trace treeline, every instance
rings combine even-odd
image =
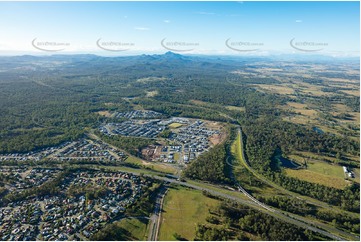
[[[152,139],[149,139],[137,137],[129,137],[117,135],[113,135],[111,136],[105,135],[98,131],[94,132],[104,141],[126,151],[135,156],[139,156],[139,154],[141,151],[141,149],[145,147],[156,143],[156,141]]]
[[[218,144],[212,148],[207,152],[202,154],[194,161],[190,164],[184,172],[184,175],[189,178],[203,180],[213,182],[227,182],[225,183],[231,182],[227,176],[226,165],[226,160],[227,156],[225,144]]]
[[[280,185],[288,190],[307,196],[311,197],[324,202],[328,203],[332,205],[339,206],[343,209],[354,212],[360,212],[360,185],[354,182],[353,185],[347,187],[343,190],[338,189],[325,186],[320,184],[312,183],[294,178],[288,177],[282,173],[272,172],[265,173],[271,180]]]
[[[281,221],[271,216],[249,208],[234,202],[223,201],[220,206],[210,211],[212,218],[206,219],[212,224],[198,224],[196,228],[196,235],[195,240],[239,240],[241,241],[258,239],[256,240],[290,241],[328,240],[321,235],[305,229],[300,228],[295,225]]]
[[[359,234],[360,226],[360,221],[358,216],[351,216],[346,213],[342,212],[336,212],[329,209],[327,210],[323,209],[307,203],[303,200],[291,197],[277,196],[269,196],[265,197],[261,196],[257,196],[258,200],[264,203],[288,212],[304,216],[310,216],[327,222],[331,222],[332,225],[340,229],[346,230],[346,231]]]
[[[340,229],[344,229],[345,230],[353,233],[360,234],[360,218],[358,217],[352,217],[345,213],[339,213],[328,210],[324,211],[321,210],[316,213],[315,217],[322,220],[327,221],[332,223],[332,225]]]
[[[303,200],[298,199],[293,197],[273,196],[269,196],[265,197],[261,196],[256,196],[256,198],[260,201],[273,207],[276,207],[288,212],[301,215],[306,215],[315,214],[317,209],[315,206],[307,203]]]

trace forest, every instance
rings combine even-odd
[[[248,208],[236,203],[228,201],[222,201],[221,205],[210,211],[211,215],[207,220],[210,224],[198,224],[196,228],[196,236],[195,240],[203,240],[207,241],[218,240],[236,240],[243,241],[248,240],[295,241],[318,240],[327,240],[327,238],[308,230],[298,228],[294,225],[286,223],[266,214]]]
[[[213,182],[224,182],[226,183],[230,181],[227,177],[225,158],[226,160],[226,149],[224,144],[219,144],[212,148],[207,152],[201,155],[193,162],[189,166],[185,171],[184,175],[190,178],[195,179],[203,180]]]

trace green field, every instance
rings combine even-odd
[[[245,107],[230,106],[226,106],[227,109],[229,110],[233,110],[243,112],[245,111]]]
[[[125,162],[129,163],[138,164],[142,164],[142,160],[141,159],[134,156],[128,156],[125,161]]]
[[[345,177],[343,170],[341,166],[328,164],[324,162],[309,162],[308,166],[308,170],[318,173],[324,174],[325,175],[332,176],[344,179]]]
[[[177,122],[169,124],[169,128],[175,129],[180,127],[184,125],[180,123],[175,123]]]
[[[148,221],[150,221],[146,219],[126,218],[127,219],[123,219],[117,223],[118,226],[125,229],[126,230],[130,233],[130,237],[134,240],[147,240],[147,229]]]
[[[176,240],[173,235],[175,233],[188,240],[194,240],[195,234],[195,228],[197,223],[206,223],[206,218],[209,214],[208,208],[213,208],[219,205],[220,201],[206,197],[200,191],[192,190],[185,188],[180,188],[176,189],[172,188],[168,192],[164,200],[162,216],[162,222],[160,227],[159,238],[160,241],[169,240]]]
[[[132,156],[128,156],[126,160],[124,161],[127,163],[134,164],[142,166],[147,167],[155,171],[156,171],[175,174],[174,173],[176,172],[176,169],[170,166],[168,166],[164,164],[152,162],[147,162],[140,159],[136,157]]]
[[[176,152],[175,154],[174,152],[174,160],[177,161],[180,159],[180,153]]]
[[[324,185],[327,186],[342,189],[346,187],[347,183],[344,178],[345,178],[343,170],[341,166],[328,164],[320,161],[321,162],[308,162],[308,169],[298,169],[300,170],[285,169],[288,176],[294,177],[303,180]]]

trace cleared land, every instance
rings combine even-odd
[[[190,103],[201,106],[207,106],[211,105],[211,103],[198,100],[190,100]]]
[[[149,91],[146,93],[146,97],[153,97],[157,95],[158,95],[158,91]]]
[[[178,128],[184,125],[180,123],[175,123],[177,122],[169,124],[169,128],[174,129]]]
[[[356,90],[340,90],[343,92],[350,95],[356,96],[360,96],[360,91]]]
[[[272,85],[260,84],[256,84],[254,85],[258,87],[258,89],[265,90],[272,93],[282,94],[286,95],[290,95],[294,93],[294,89],[291,88],[286,86]]]
[[[188,240],[193,240],[195,236],[195,227],[197,223],[206,223],[206,218],[209,214],[208,209],[213,208],[220,204],[220,201],[206,197],[199,191],[183,188],[173,189],[175,188],[169,190],[164,200],[161,225],[160,227],[159,240],[163,241],[166,240],[176,240],[173,235],[176,233]]]
[[[167,79],[163,77],[145,77],[147,78],[143,78],[137,79],[137,81],[135,82],[146,83],[151,82],[164,81]]]
[[[298,178],[298,179],[314,183],[322,184],[323,185],[336,188],[341,189],[345,188],[347,185],[347,181],[346,183],[345,179],[328,175],[320,174],[320,173],[309,170],[299,169],[301,170],[285,169],[287,175],[291,177]]]
[[[105,117],[110,117],[113,115],[108,111],[99,111],[98,114]]]
[[[132,156],[128,156],[128,158],[124,161],[127,163],[144,166],[152,170],[162,172],[175,174],[177,170],[174,168],[170,166],[168,166],[164,164],[152,162],[147,162],[136,157]]]
[[[230,106],[224,106],[229,110],[233,110],[243,112],[245,111],[245,107]]]
[[[332,165],[322,162],[312,162],[308,164],[308,170],[318,173],[331,176],[340,178],[344,178],[344,173],[342,167],[337,165]]]
[[[334,161],[337,159],[333,157],[318,156],[320,155],[307,152],[300,152],[300,155],[290,155],[289,157],[290,159],[303,164],[306,158],[308,166],[308,168],[306,169],[292,170],[294,169],[286,169],[287,175],[303,180],[324,185],[337,188],[342,189],[346,187],[348,183],[345,179],[345,175],[341,166],[334,164],[330,164],[322,160]]]

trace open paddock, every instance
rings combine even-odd
[[[183,126],[183,124],[174,122],[174,123],[169,124],[168,127],[172,129],[176,129]]]
[[[297,170],[289,169],[285,169],[287,176],[293,177],[302,180],[327,186],[336,188],[341,189],[345,188],[348,184],[346,180],[342,178],[326,175],[310,170],[301,169]]]
[[[264,90],[268,92],[273,93],[285,95],[290,95],[294,94],[294,89],[287,86],[281,85],[274,85],[258,84],[253,85],[256,86],[257,89]]]
[[[351,95],[359,97],[360,95],[360,91],[358,90],[340,90],[343,92],[349,95]]]
[[[194,240],[195,234],[195,227],[197,223],[206,223],[206,218],[209,214],[208,209],[213,208],[219,205],[220,201],[206,197],[199,191],[179,187],[178,189],[171,188],[165,197],[164,202],[160,228],[159,239],[161,241],[168,240],[176,240],[173,235],[175,233],[188,240]]]
[[[231,106],[224,106],[229,110],[237,111],[244,112],[245,111],[245,107]]]
[[[125,163],[133,164],[143,166],[151,169],[151,170],[168,173],[175,174],[177,170],[171,166],[166,165],[161,163],[151,162],[147,162],[136,157],[132,156],[128,156],[128,157],[125,161]]]

